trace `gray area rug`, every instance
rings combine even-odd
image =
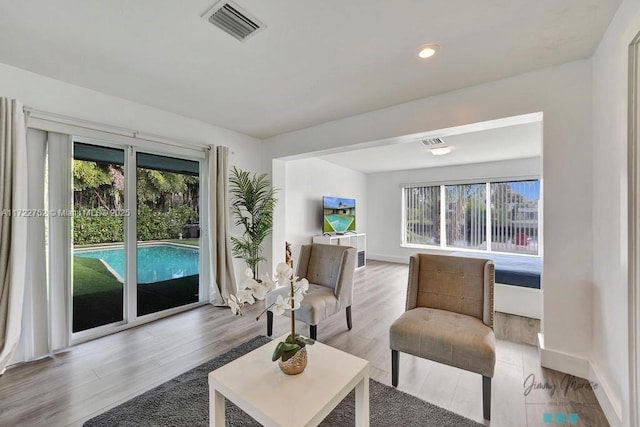
[[[153,389],[85,422],[84,427],[143,426],[200,426],[205,427],[209,425],[208,404],[209,400],[208,383],[208,373],[265,344],[271,340],[262,336],[258,336],[243,344]],[[476,427],[483,425],[370,379],[370,425],[385,427],[399,426]],[[355,424],[355,398],[353,390],[332,412],[320,425],[324,426],[349,426]],[[226,407],[227,426],[260,426],[257,422],[227,400]]]

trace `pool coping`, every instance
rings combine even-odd
[[[115,249],[119,249],[124,248],[124,242],[120,242],[116,243],[109,243],[89,245],[73,248],[73,254],[77,251],[80,252],[96,250]],[[172,241],[138,241],[136,246],[150,246],[167,245],[188,248],[200,250],[200,245],[194,245],[177,243]]]

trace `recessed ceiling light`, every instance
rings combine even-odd
[[[419,57],[423,59],[429,58],[436,54],[440,46],[431,44],[432,45],[428,45],[422,46],[418,54]]]
[[[432,155],[438,156],[443,155],[450,153],[451,149],[449,146],[443,146],[441,147],[435,147],[430,149]]]

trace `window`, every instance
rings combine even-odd
[[[540,180],[521,180],[519,181],[491,182],[429,186],[416,186],[403,188],[404,230],[403,242],[408,245],[429,246],[438,246],[443,248],[476,250],[523,254],[538,255],[538,216],[540,189]]]
[[[427,245],[440,245],[440,186],[432,186],[430,187],[412,187],[404,189],[405,208],[405,242],[410,244]]]
[[[446,212],[446,220],[445,225],[447,238],[446,245],[455,248],[463,248],[487,250],[486,235],[486,184],[466,184],[464,185],[449,185],[445,186]]]
[[[501,252],[538,254],[538,218],[539,180],[529,181],[498,182],[490,184],[491,193],[492,229],[492,250]]]

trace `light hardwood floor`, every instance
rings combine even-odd
[[[142,326],[79,345],[48,358],[9,369],[0,379],[0,426],[53,426],[80,425],[86,420],[174,377],[257,335],[266,333],[266,319],[255,322],[255,316],[263,306],[258,303],[246,309],[243,317],[234,317],[228,309],[205,306]],[[520,342],[530,340],[537,323],[530,320],[504,315],[496,315],[496,335],[512,340],[498,339],[496,371],[492,386],[492,421],[486,425],[512,427],[561,425],[543,423],[543,414],[576,413],[580,419],[577,425],[599,427],[608,425],[592,391],[583,388],[564,390],[565,374],[540,367],[537,348]],[[318,325],[318,340],[371,361],[371,378],[390,385],[390,351],[388,345],[388,327],[404,310],[408,265],[369,261],[367,267],[357,271],[353,311],[353,329],[348,332],[344,315],[338,315]],[[402,354],[400,360],[400,376],[399,389],[457,413],[482,423],[481,376]],[[525,396],[524,382],[533,373],[537,382],[557,386],[556,391],[535,389]],[[274,324],[274,337],[286,333],[289,325],[288,318],[276,316]],[[304,323],[296,326],[308,332]]]

